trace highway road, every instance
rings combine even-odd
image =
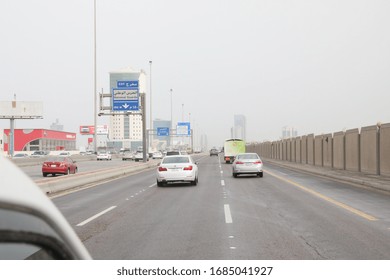
[[[181,259],[185,260],[200,259],[261,259],[280,260],[303,259],[307,260],[324,259],[362,259],[367,260],[390,259],[390,194],[379,192],[283,168],[265,163],[263,178],[248,176],[233,178],[231,172],[231,166],[220,162],[220,158],[207,156],[195,157],[199,163],[199,184],[195,186],[180,184],[162,187],[156,187],[155,170],[149,170],[100,184],[94,187],[53,198],[54,202],[76,231],[94,259],[137,259],[142,260]]]

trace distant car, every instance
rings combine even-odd
[[[157,184],[160,187],[167,183],[175,183],[180,182],[184,183],[187,182],[193,185],[197,185],[198,181],[198,168],[197,164],[190,155],[173,155],[164,157],[158,167],[156,176]]]
[[[71,156],[70,152],[61,152],[60,151],[59,156]]]
[[[0,202],[0,260],[41,260],[56,259],[60,260],[81,259],[91,259],[90,255],[71,226],[53,203],[29,177],[9,160],[0,156],[1,175]]]
[[[99,152],[97,156],[97,160],[112,160],[112,155],[110,153],[106,152]]]
[[[43,177],[47,177],[48,173],[55,177],[56,174],[60,174],[67,175],[72,173],[74,174],[78,172],[78,167],[75,161],[69,157],[59,156],[55,157],[50,157],[45,160],[42,165],[42,173]]]
[[[13,155],[13,158],[15,159],[26,158],[30,156],[26,153],[17,153]]]
[[[234,161],[232,165],[232,174],[235,179],[238,175],[245,174],[252,174],[256,175],[260,177],[263,177],[263,164],[261,159],[258,155],[257,153],[244,153],[240,154],[237,154]]]
[[[158,151],[159,152],[154,152],[152,158],[155,159],[162,159],[163,158],[163,154],[162,153]]]
[[[216,155],[217,157],[219,153],[217,149],[213,148],[210,150],[210,156]]]
[[[31,155],[30,157],[35,158],[40,158],[45,156],[49,154],[48,153],[44,151],[34,151]]]
[[[128,151],[127,151],[122,155],[122,159],[123,161],[130,160],[134,160],[135,154],[135,153]]]
[[[181,155],[180,151],[167,151],[166,154],[166,156],[177,155]]]
[[[143,152],[141,151],[137,151],[134,157],[134,159],[136,162],[141,161],[143,161]],[[149,156],[147,152],[146,155],[146,160],[149,161]]]

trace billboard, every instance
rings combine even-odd
[[[108,135],[109,131],[109,129],[108,125],[97,125],[97,128],[96,133],[99,135]]]
[[[39,102],[17,101],[0,101],[0,119],[22,119],[43,118],[43,102]]]
[[[93,125],[88,126],[84,125],[86,126],[80,126],[80,134],[85,135],[93,135],[95,132],[95,130]]]

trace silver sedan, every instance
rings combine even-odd
[[[237,155],[232,165],[232,174],[235,179],[238,175],[243,174],[254,174],[260,177],[263,177],[263,164],[261,159],[257,153],[243,153]]]

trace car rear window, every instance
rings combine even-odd
[[[64,157],[51,157],[46,160],[48,162],[61,162],[66,161],[66,158]]]
[[[163,163],[165,164],[174,163],[189,163],[190,161],[188,157],[167,157],[163,159]]]
[[[259,159],[259,157],[255,154],[245,154],[247,155],[241,155],[237,157],[240,159]]]

